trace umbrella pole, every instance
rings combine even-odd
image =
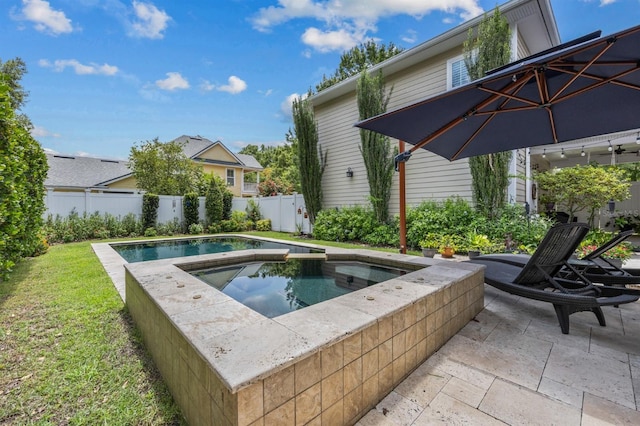
[[[399,214],[400,248],[400,253],[405,254],[407,250],[406,243],[406,199],[405,176],[405,161],[397,162],[399,175]],[[399,152],[404,154],[405,148],[405,142],[401,140],[399,142]]]

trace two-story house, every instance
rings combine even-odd
[[[352,126],[359,120],[356,93],[356,84],[359,76],[353,76],[311,97],[318,125],[319,143],[323,151],[328,150],[327,164],[323,177],[323,208],[359,204],[368,205],[369,188],[364,163],[359,150],[360,141],[359,130]],[[372,74],[382,72],[388,90],[394,87],[387,110],[394,110],[469,82],[463,58],[463,44],[468,36],[468,30],[477,27],[484,16],[478,16],[434,38],[401,53],[371,68],[368,72]],[[406,168],[406,196],[408,205],[416,205],[426,199],[441,200],[453,195],[457,195],[468,200],[472,200],[471,177],[467,159],[450,162],[425,150],[417,150]],[[550,0],[512,0],[498,7],[500,12],[509,22],[512,36],[511,49],[514,60],[530,55],[560,44],[560,39]],[[530,187],[525,180],[513,178],[509,191],[509,201],[522,202],[530,198]],[[523,150],[514,153],[511,168],[511,175],[528,173],[528,154]],[[395,173],[390,204],[390,213],[399,212],[398,177]],[[392,145],[399,142],[392,139]]]
[[[77,191],[130,193],[137,191],[136,181],[128,167],[128,161],[111,160],[89,157],[54,154],[48,153],[47,157],[49,166],[49,172],[44,186],[51,191]],[[186,156],[202,167],[205,174],[215,174],[226,181],[228,189],[237,197],[249,197],[257,195],[257,183],[245,183],[244,174],[250,172],[257,172],[259,183],[259,172],[264,169],[253,156],[234,153],[227,148],[222,142],[209,140],[200,136],[188,136],[184,135],[175,140],[183,145],[183,150]]]

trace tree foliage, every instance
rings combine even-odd
[[[472,29],[469,30],[468,37],[463,46],[464,60],[470,79],[475,80],[482,77],[488,71],[508,63],[511,57],[509,24],[496,7],[492,15],[486,15],[478,27],[477,38],[474,34]],[[469,158],[469,162],[472,179],[472,188],[474,203],[479,210],[488,217],[495,218],[507,201],[507,195],[506,191],[509,184],[508,170],[512,155],[510,151]]]
[[[208,225],[215,224],[224,219],[224,202],[223,189],[224,181],[220,177],[212,175],[209,184],[206,194],[205,203],[205,213]],[[224,190],[228,192],[225,185]]]
[[[324,74],[322,80],[316,87],[316,91],[321,91],[331,86],[352,76],[357,75],[368,68],[396,55],[405,49],[397,46],[391,42],[387,45],[382,44],[378,44],[373,41],[368,41],[354,47],[341,55],[339,66],[332,76],[328,77]]]
[[[293,101],[292,110],[295,132],[295,136],[298,142],[298,162],[300,169],[300,184],[310,221],[313,225],[317,213],[321,210],[322,202],[322,177],[326,163],[326,151],[323,153],[318,143],[318,134],[313,107],[308,99],[297,98]]]
[[[388,211],[393,175],[393,156],[388,137],[376,132],[360,129],[360,135],[361,141],[360,150],[366,168],[370,192],[370,200],[377,220],[381,223],[387,223],[389,216]],[[357,84],[357,98],[360,121],[385,112],[390,96],[385,93],[384,79],[381,72],[374,76],[370,75],[364,70]]]
[[[272,189],[277,188],[275,192],[279,192],[285,194],[290,194],[295,191],[300,193],[300,184],[299,171],[297,163],[297,140],[289,131],[286,136],[286,143],[278,146],[252,145],[246,146],[238,153],[252,155],[264,168],[260,175],[260,182],[259,191],[261,195],[268,196],[273,193]],[[250,182],[257,182],[256,172],[246,173],[245,178]]]
[[[593,165],[577,166],[559,169],[555,169],[537,174],[535,178],[538,183],[540,190],[546,192],[540,197],[546,202],[554,202],[569,214],[569,221],[573,221],[576,213],[585,210],[589,212],[589,224],[593,225],[596,211],[606,205],[609,200],[621,201],[630,197],[629,189],[630,184],[624,171],[616,167],[603,167]]]
[[[193,163],[183,152],[183,145],[175,141],[163,143],[156,138],[151,141],[147,141],[132,147],[129,156],[129,166],[137,182],[138,189],[161,195],[183,195],[189,192],[195,192],[202,193],[204,185],[204,175],[201,167]]]
[[[39,252],[43,245],[41,233],[43,224],[44,200],[44,184],[48,168],[46,156],[41,146],[30,134],[31,124],[27,117],[18,113],[26,99],[26,94],[20,83],[26,69],[22,60],[18,58],[0,64],[0,278],[6,278],[11,269],[22,257],[34,255]]]

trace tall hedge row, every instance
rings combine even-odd
[[[20,258],[36,254],[44,244],[41,232],[43,223],[44,201],[44,182],[48,168],[46,156],[42,148],[36,140],[32,138],[28,130],[28,119],[17,114],[11,102],[11,89],[4,74],[0,71],[0,279],[5,279],[13,266]]]

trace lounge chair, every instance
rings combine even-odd
[[[603,285],[622,286],[640,284],[640,276],[631,273],[617,266],[602,255],[634,234],[632,230],[620,232],[616,235],[592,252],[580,259],[572,257],[568,259],[567,263],[580,272],[580,276],[576,276],[571,269],[564,267],[558,273],[560,276],[568,279],[579,279],[585,276],[589,281]],[[481,260],[501,262],[517,266],[524,266],[532,256],[525,254],[490,254],[479,257]],[[640,289],[629,289],[631,294],[640,294]]]
[[[607,326],[601,307],[618,305],[638,301],[640,295],[624,294],[619,288],[596,286],[580,275],[580,272],[571,266],[568,261],[590,228],[583,223],[557,224],[550,229],[534,253],[523,266],[519,266],[499,261],[483,259],[484,255],[468,262],[485,266],[485,282],[492,286],[515,295],[551,303],[553,304],[563,334],[568,334],[570,326],[569,317],[573,312],[590,311],[595,314],[601,326]],[[563,268],[568,268],[580,280],[564,278],[557,273]]]

